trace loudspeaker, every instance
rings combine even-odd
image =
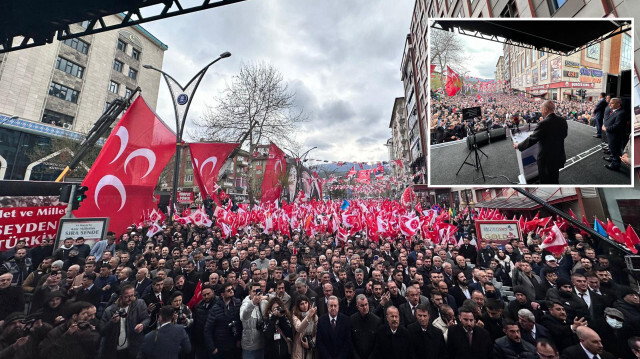
[[[608,95],[612,95],[610,96],[615,97],[617,96],[618,88],[618,76],[610,74],[607,74],[606,79],[605,90],[604,92]]]
[[[506,128],[502,127],[502,128],[491,129],[490,132],[490,139],[491,143],[501,140],[507,139],[506,138]]]
[[[488,144],[489,142],[489,136],[487,131],[484,131],[476,133],[475,138],[477,142],[477,147],[481,147]],[[469,150],[473,150],[474,139],[474,135],[469,135],[471,136],[467,136],[467,146]]]
[[[159,206],[157,207],[165,207],[169,205],[170,201],[170,194],[160,194],[160,199],[157,205]]]
[[[631,97],[631,70],[625,70],[620,72],[617,85],[617,97]]]

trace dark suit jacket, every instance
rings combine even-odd
[[[430,324],[424,332],[419,323],[415,322],[407,327],[410,335],[412,358],[420,358],[433,359],[438,358],[447,359],[448,357],[447,345],[441,331]]]
[[[356,304],[356,298],[354,297],[349,304],[348,306],[347,303],[347,298],[345,297],[340,300],[340,304],[339,311],[344,314],[350,317],[352,315],[358,312]]]
[[[467,298],[464,294],[462,290],[459,286],[454,286],[449,289],[449,294],[453,296],[455,300],[457,306],[460,307],[463,305],[464,300],[468,299]],[[469,292],[470,295],[472,291],[471,288],[468,288]]]
[[[473,283],[469,284],[469,292],[471,293],[476,290],[481,292],[485,295],[485,291],[481,284],[479,282],[477,283]],[[497,288],[495,288],[497,297],[498,299],[503,297],[502,296],[500,290]]]
[[[539,324],[535,324],[536,334],[536,338],[534,339],[530,331],[524,331],[522,327],[520,326],[519,326],[521,334],[521,339],[526,341],[534,345],[535,346],[538,338],[545,338],[550,340],[553,341],[553,338],[550,338],[550,336],[549,332],[546,328]]]
[[[465,359],[469,358],[480,359],[488,359],[492,358],[493,348],[493,342],[488,332],[482,328],[476,326],[473,331],[473,335],[472,344],[470,345],[465,331],[461,323],[457,325],[449,328],[448,332],[447,345],[450,359]]]
[[[412,324],[417,321],[416,317],[413,314],[411,310],[411,304],[408,302],[400,305],[398,308],[400,316],[400,326],[405,327],[410,326],[408,325]]]
[[[587,355],[580,344],[578,344],[569,347],[562,351],[560,358],[563,359],[590,359]],[[603,353],[598,355],[601,359],[616,359],[610,352],[603,351]]]
[[[604,121],[604,125],[606,129],[607,135],[614,133],[617,134],[624,134],[626,129],[625,128],[627,118],[626,113],[621,107],[611,113]]]
[[[145,335],[141,351],[141,359],[178,359],[181,353],[187,353],[191,351],[191,344],[188,336],[183,326],[181,325],[167,324],[158,329],[151,332]]]
[[[102,291],[97,286],[93,285],[90,290],[87,291],[83,288],[79,289],[79,291],[76,296],[76,301],[85,301],[90,303],[97,307],[98,307],[101,301],[102,295]]]
[[[537,143],[539,143],[537,162],[539,167],[554,169],[562,168],[565,164],[566,158],[564,146],[564,140],[567,136],[568,131],[567,120],[552,113],[538,123],[535,129],[526,140],[522,142],[518,145],[518,149],[522,151],[532,146]]]
[[[410,338],[409,332],[406,328],[399,326],[395,334],[393,333],[388,325],[384,325],[379,327],[376,333],[376,342],[374,351],[376,359],[401,358],[409,358],[411,353]]]
[[[319,317],[327,313],[328,311],[327,303],[324,296],[320,296],[316,298],[316,303],[317,313],[318,317]]]
[[[341,313],[338,313],[335,331],[331,326],[330,319],[328,314],[323,315],[318,319],[316,342],[318,355],[318,359],[348,359],[351,355],[351,339],[350,318]]]
[[[135,287],[136,296],[141,299],[146,288],[148,288],[152,283],[151,279],[147,278],[145,278],[139,285],[138,282],[134,280],[131,284]]]
[[[593,111],[594,117],[599,120],[602,120],[604,116],[604,112],[606,108],[608,105],[605,98],[602,98],[595,107]]]
[[[573,345],[579,343],[576,336],[571,329],[570,324],[562,322],[549,314],[545,314],[540,322],[540,324],[548,329],[550,336],[553,340],[559,352],[562,352],[566,348]]]

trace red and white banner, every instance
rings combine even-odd
[[[279,179],[286,170],[285,154],[278,146],[271,142],[269,149],[269,153],[265,168],[264,178],[262,184],[262,190],[261,203],[272,202],[280,198],[282,190],[282,186],[279,182]]]
[[[189,204],[194,202],[194,193],[192,192],[186,192],[178,191],[177,194],[177,203],[184,204]]]
[[[66,206],[61,206],[24,207],[4,208],[0,208],[0,251],[5,251],[14,247],[19,240],[25,240],[28,247],[38,246],[43,238],[52,238],[56,236],[60,219],[66,212]]]
[[[359,171],[358,172],[356,182],[366,184],[371,183],[370,174],[370,170],[361,170]]]
[[[81,207],[73,213],[77,218],[98,217],[110,217],[109,230],[121,235],[131,225],[139,219],[141,213],[157,208],[153,192],[161,173],[175,152],[176,146],[176,136],[152,111],[140,95],[129,108],[109,137],[82,184],[87,187],[87,199],[83,201]]]
[[[217,183],[219,171],[230,154],[239,145],[236,143],[190,143],[189,147],[191,155],[194,177],[200,189],[203,199],[210,198],[217,200],[216,191],[218,188]]]

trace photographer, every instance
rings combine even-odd
[[[240,300],[234,297],[234,286],[230,283],[225,283],[222,287],[221,298],[214,306],[210,312],[205,325],[204,335],[208,350],[214,357],[222,359],[239,359],[241,356],[240,345],[240,341],[242,333],[242,324],[240,321],[240,308],[241,304]]]
[[[265,337],[265,359],[285,359],[290,357],[288,346],[293,335],[293,331],[289,312],[285,309],[284,304],[278,297],[273,297],[267,304],[265,312],[269,318],[265,320],[263,332]]]
[[[183,296],[181,292],[177,291],[172,296],[170,302],[172,307],[174,311],[174,317],[173,324],[182,325],[185,329],[191,326],[193,322],[192,312],[187,305],[183,304]]]
[[[140,358],[145,359],[179,359],[181,354],[185,354],[191,352],[191,345],[189,337],[183,326],[171,323],[175,317],[175,308],[172,306],[164,306],[159,310],[158,325],[158,329],[147,334],[144,338],[144,342],[142,345]]]
[[[261,309],[262,304],[266,297],[262,295],[260,283],[256,282],[252,282],[250,288],[249,296],[245,297],[240,308],[240,318],[243,326],[241,345],[243,359],[260,359],[264,358],[264,341],[262,331],[264,325],[264,321]]]
[[[40,345],[40,355],[42,358],[81,359],[92,359],[96,357],[100,337],[94,324],[95,320],[96,308],[93,304],[83,301],[71,303],[65,317],[65,322],[51,330],[47,336]]]
[[[101,350],[102,350],[102,358],[133,359],[137,356],[144,337],[143,331],[149,324],[150,320],[146,304],[142,299],[136,299],[134,286],[126,285],[121,288],[120,295],[114,304],[107,307],[102,315],[100,333],[103,338]]]

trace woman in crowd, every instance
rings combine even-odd
[[[295,335],[292,342],[291,359],[312,359],[315,350],[315,346],[317,327],[318,318],[316,314],[317,310],[315,306],[311,306],[309,298],[305,296],[300,296],[293,310],[293,326],[295,330]]]
[[[265,336],[265,359],[288,359],[290,356],[289,346],[291,345],[293,334],[293,330],[289,313],[281,299],[277,297],[273,297],[267,304],[264,313],[264,327],[263,332]]]

